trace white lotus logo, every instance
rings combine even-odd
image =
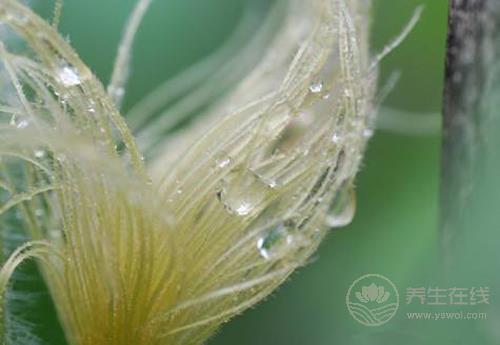
[[[394,317],[399,307],[399,294],[397,289],[393,282],[386,277],[378,274],[367,274],[355,280],[351,285],[347,293],[346,298],[347,309],[353,318],[358,322],[367,326],[379,326],[384,324]]]
[[[356,292],[355,294],[358,300],[362,302],[362,303],[375,302],[379,304],[385,303],[390,297],[390,292],[386,291],[385,290],[384,286],[378,286],[374,283],[373,283],[367,287],[365,286],[362,287],[361,292]]]

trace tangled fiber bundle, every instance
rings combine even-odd
[[[133,35],[150,1],[141,1],[133,14],[120,49],[111,84],[107,91],[53,26],[16,0],[0,0],[0,20],[17,44],[0,44],[0,207],[4,229],[12,211],[21,221],[30,239],[4,260],[0,280],[3,297],[13,270],[25,259],[35,257],[51,294],[69,344],[79,345],[114,344],[201,344],[225,321],[265,298],[310,257],[330,228],[348,224],[354,213],[353,180],[372,129],[372,97],[377,70],[370,64],[368,53],[368,0],[287,0],[282,25],[260,63],[218,107],[171,139],[155,138],[155,148],[145,145],[142,153],[118,108],[123,96]],[[140,138],[151,129],[146,127],[134,134]],[[2,337],[9,342],[5,328]]]

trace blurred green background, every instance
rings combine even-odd
[[[430,133],[418,136],[378,131],[370,144],[357,184],[358,210],[354,221],[350,226],[332,233],[321,247],[315,261],[292,276],[289,282],[266,301],[223,327],[209,344],[314,345],[351,344],[434,344],[453,343],[453,329],[461,325],[457,323],[449,325],[450,334],[431,325],[432,332],[426,332],[428,325],[422,322],[406,322],[403,310],[386,326],[371,328],[357,324],[346,311],[345,297],[349,284],[365,273],[378,273],[387,276],[401,289],[414,285],[433,285],[437,259],[439,157],[441,136]],[[222,45],[238,24],[246,5],[251,3],[264,19],[272,0],[155,0],[137,37],[133,67],[125,108],[129,107],[160,83],[205,57]],[[400,82],[385,102],[386,106],[413,111],[416,119],[420,112],[439,112],[441,107],[447,4],[446,0],[374,0],[373,51],[377,52],[401,31],[418,5],[425,4],[423,17],[414,31],[381,65],[381,84],[396,70],[402,73]],[[60,27],[84,60],[104,82],[108,81],[122,28],[135,0],[66,0]],[[40,331],[43,337],[52,337],[52,344],[57,344],[58,330],[53,325]],[[53,4],[40,1],[34,5],[46,17],[50,17]],[[257,19],[254,30],[261,23]]]

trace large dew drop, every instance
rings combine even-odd
[[[221,186],[217,194],[219,199],[227,210],[232,213],[241,216],[245,216],[249,215],[258,209],[262,205],[270,190],[269,186],[254,173],[248,170],[244,171],[244,172],[238,170],[231,173],[222,181]]]
[[[264,233],[262,237],[257,240],[257,248],[261,256],[265,259],[271,259],[277,257],[286,252],[286,249],[293,245],[294,239],[292,232],[294,228],[292,223],[281,222],[270,227]]]
[[[330,205],[326,218],[326,225],[331,228],[337,228],[345,226],[351,223],[355,213],[356,206],[354,190],[350,184],[349,184],[342,187],[337,193],[333,199]]]

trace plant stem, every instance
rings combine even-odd
[[[441,243],[447,270],[455,268],[463,272],[459,258],[463,261],[466,253],[481,252],[482,240],[491,241],[497,239],[498,235],[487,230],[492,214],[496,213],[492,208],[493,202],[498,205],[500,194],[491,194],[488,190],[496,189],[500,185],[490,172],[500,167],[498,148],[500,121],[495,114],[498,110],[500,83],[500,70],[498,62],[500,58],[500,2],[496,0],[450,0],[449,30],[445,79],[441,190]],[[486,194],[490,194],[494,198],[487,202]]]

